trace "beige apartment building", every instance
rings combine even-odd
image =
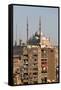
[[[30,84],[45,83],[52,82],[56,82],[56,64],[55,53],[55,49],[53,48],[43,47],[41,48],[40,46],[36,45],[31,45],[33,46],[29,45],[26,47],[25,45],[23,48],[23,54],[20,60],[19,55],[18,57],[14,57],[13,62],[14,60],[13,65],[13,71],[14,75],[16,72],[14,71],[17,71],[17,76],[15,77],[17,81],[16,80],[17,83],[15,84]]]

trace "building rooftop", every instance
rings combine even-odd
[[[23,46],[13,46],[13,55],[22,55],[23,53]]]

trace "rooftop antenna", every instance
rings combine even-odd
[[[16,26],[16,35],[15,46],[17,46],[17,23]]]
[[[39,28],[40,40],[40,44],[41,42],[41,16],[39,16]]]

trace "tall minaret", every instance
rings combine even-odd
[[[27,17],[27,46],[28,44],[28,15]]]
[[[41,42],[41,16],[39,16],[39,28],[40,40],[40,44]]]
[[[41,63],[41,17],[39,17],[39,29],[40,41],[38,49],[38,83],[41,83],[41,70],[42,72]]]
[[[20,37],[21,31],[19,28],[19,46],[21,46],[22,41]]]

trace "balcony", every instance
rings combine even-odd
[[[43,67],[45,68],[42,68],[41,73],[47,73],[47,68]]]
[[[38,75],[38,72],[33,72],[33,75]]]
[[[47,58],[48,56],[47,50],[41,50],[41,58]]]

